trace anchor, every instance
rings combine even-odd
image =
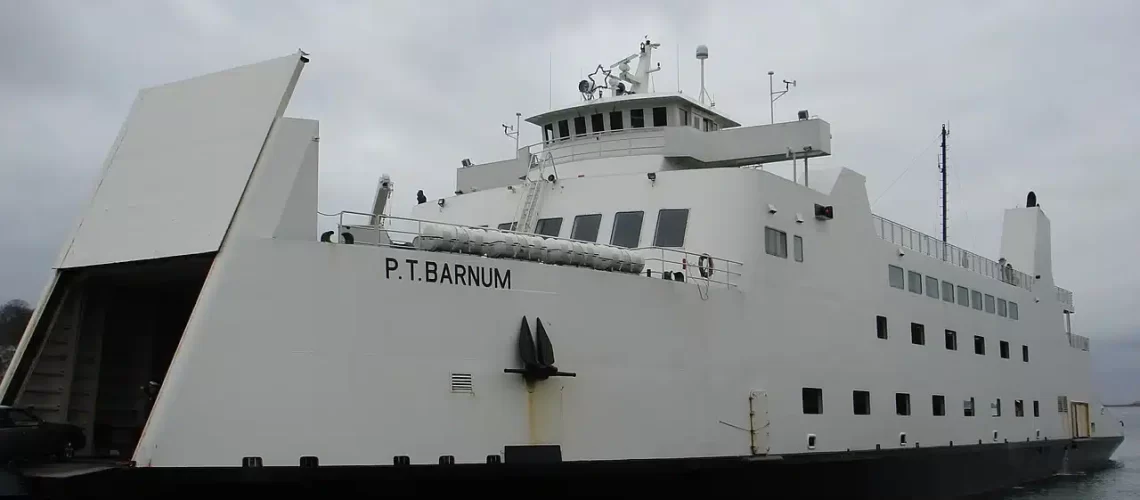
[[[518,338],[518,352],[524,368],[510,368],[504,369],[505,373],[521,374],[529,382],[548,379],[550,377],[576,377],[575,373],[559,371],[554,362],[553,346],[540,318],[536,317],[537,329],[536,338],[532,336],[526,317],[523,316]]]

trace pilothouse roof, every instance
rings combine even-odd
[[[686,95],[678,93],[646,93],[642,94],[625,94],[618,96],[609,96],[583,101],[575,104],[554,109],[526,118],[527,122],[540,126],[560,116],[582,114],[586,109],[591,114],[604,108],[611,109],[625,103],[636,101],[642,101],[647,106],[680,102],[697,109],[707,116],[715,117],[723,128],[742,126],[740,123],[709,107],[701,104],[694,99]]]

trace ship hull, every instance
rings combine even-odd
[[[169,494],[286,493],[417,495],[433,493],[461,492],[470,495],[477,491],[502,492],[524,488],[544,495],[708,491],[712,488],[776,493],[783,497],[881,498],[951,498],[994,491],[1044,480],[1059,474],[1090,472],[1106,468],[1123,437],[1095,438],[778,456],[536,463],[282,467],[121,467],[68,476],[30,474],[24,480],[25,489],[32,497],[150,497]]]

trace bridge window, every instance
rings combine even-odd
[[[556,218],[538,219],[535,232],[540,235],[555,237],[559,236],[561,224],[563,219],[560,217]]]
[[[1014,302],[1010,301],[1008,305],[1009,309],[1009,317],[1014,320],[1019,320],[1018,304]]]
[[[954,303],[955,299],[954,296],[955,286],[951,283],[944,281],[942,283],[942,298],[945,302]]]
[[[594,114],[591,116],[593,132],[597,133],[602,132],[605,130],[603,115],[599,113],[598,114]]]
[[[857,390],[853,392],[853,413],[856,415],[870,415],[870,398],[869,391],[861,391]]]
[[[922,294],[922,274],[912,271],[908,271],[908,289],[912,292],[918,294]]]
[[[554,141],[555,137],[554,128],[554,124],[546,124],[544,127],[544,141],[549,143]]]
[[[822,389],[816,388],[802,388],[803,414],[822,414]]]
[[[667,109],[664,107],[656,107],[652,109],[653,115],[653,127],[662,127],[667,126]]]
[[[505,223],[497,224],[497,229],[502,230],[507,230],[512,231],[516,230],[517,226],[517,222],[509,222]]]
[[[623,130],[623,111],[613,111],[609,113],[610,121],[610,130]]]
[[[970,307],[970,292],[968,288],[961,286],[957,286],[957,298],[958,304],[964,307]]]
[[[569,128],[567,120],[562,120],[558,122],[559,134],[560,139],[567,139],[569,136]]]
[[[645,124],[644,115],[644,109],[630,109],[631,124],[631,128],[643,128]]]
[[[681,119],[680,120],[680,124],[683,126],[688,124],[690,120],[690,113],[688,109],[681,109],[680,112]]]
[[[592,214],[588,215],[580,215],[575,217],[572,227],[571,235],[571,239],[592,242],[596,242],[599,230],[600,223],[602,216],[601,214]]]
[[[587,134],[585,117],[580,116],[574,118],[574,127],[576,136],[583,136]]]
[[[939,298],[939,281],[935,278],[930,276],[926,276],[926,293],[929,297],[937,299]]]
[[[643,211],[632,211],[630,212],[619,212],[615,214],[614,222],[611,237],[611,244],[628,248],[635,248],[639,245],[644,213]]]
[[[767,254],[783,258],[787,258],[787,246],[786,233],[782,231],[769,227],[765,227],[765,250]]]
[[[992,314],[995,313],[995,297],[986,293],[985,298],[985,311]]]
[[[654,246],[663,247],[682,247],[684,243],[687,226],[687,217],[690,209],[661,209],[659,213],[656,231],[654,239]]]
[[[804,262],[803,249],[803,240],[801,236],[796,235],[793,239],[793,252],[794,258],[796,262]]]
[[[999,298],[997,301],[997,312],[999,316],[1003,317],[1007,317],[1007,301]]]
[[[983,309],[982,300],[982,293],[975,290],[971,290],[971,304],[973,308],[979,311]]]
[[[892,265],[888,265],[889,283],[892,288],[904,289],[904,270],[900,267]],[[767,240],[766,245],[767,247]]]

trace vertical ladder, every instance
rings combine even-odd
[[[523,233],[533,233],[540,213],[542,197],[546,187],[550,182],[544,176],[545,167],[549,164],[553,169],[555,161],[550,153],[546,152],[544,158],[539,164],[537,179],[531,179],[528,172],[526,179],[526,193],[517,218],[517,224],[514,230]]]

